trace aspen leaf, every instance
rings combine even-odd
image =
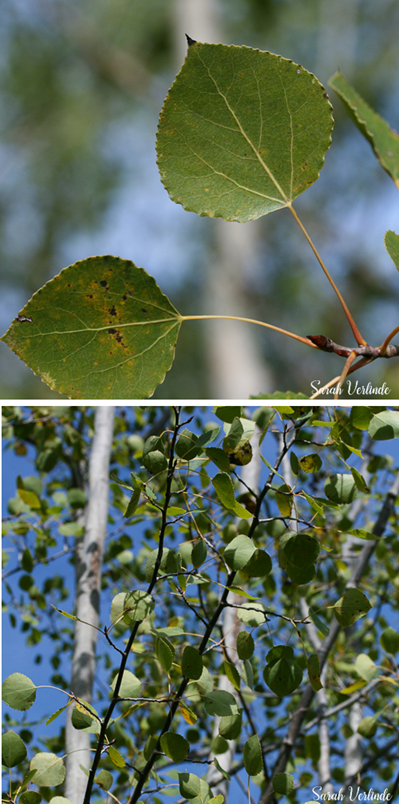
[[[288,205],[318,178],[330,142],[333,123],[330,104],[322,86],[315,77],[301,66],[274,54],[249,48],[197,42],[189,47],[186,59],[166,98],[161,112],[157,137],[158,165],[162,181],[174,201],[199,214],[243,222],[254,219]]]
[[[288,795],[292,792],[294,785],[294,780],[292,775],[288,773],[278,773],[273,776],[272,781],[273,788],[274,792],[283,795]]]
[[[394,232],[390,230],[386,232],[384,240],[386,248],[397,269],[399,270],[399,235]]]
[[[3,701],[16,710],[26,710],[30,708],[35,700],[36,696],[36,687],[28,677],[20,673],[13,673],[4,680],[2,687],[2,697]]]
[[[38,752],[32,759],[30,763],[30,770],[35,770],[37,771],[34,778],[35,782],[38,786],[51,787],[62,783],[65,778],[65,767],[61,758],[52,753]]]
[[[374,111],[351,85],[342,73],[338,71],[329,79],[329,85],[337,92],[350,116],[362,133],[370,143],[382,167],[393,179],[395,183],[399,188],[399,136],[378,113]]]
[[[245,742],[243,754],[244,765],[248,775],[253,776],[261,772],[263,766],[262,757],[262,751],[258,735],[254,734]]]
[[[319,658],[317,654],[310,654],[308,657],[307,664],[310,683],[314,692],[316,692],[324,687],[320,679],[320,669]]]
[[[203,666],[203,662],[202,657],[198,650],[189,645],[184,648],[181,665],[183,674],[188,678],[194,680],[199,680],[202,674]]]
[[[32,320],[27,323],[15,319],[2,339],[49,387],[73,399],[92,399],[148,398],[163,380],[173,361],[175,347],[181,324],[181,316],[160,289],[153,278],[131,261],[107,255],[91,257],[69,266],[40,289],[24,307],[20,314]]]
[[[184,760],[188,753],[190,747],[188,742],[182,735],[172,732],[167,732],[161,736],[160,742],[162,751],[171,759],[177,762]]]
[[[19,735],[17,735],[14,731],[10,730],[2,735],[2,764],[8,768],[14,767],[24,760],[27,754],[27,750],[25,744]]]
[[[348,627],[354,624],[358,619],[366,614],[370,610],[371,606],[365,595],[359,589],[349,588],[335,605],[334,608],[335,617],[342,627]]]

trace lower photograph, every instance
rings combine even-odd
[[[399,517],[399,407],[368,405],[150,405],[2,405],[3,582],[3,802],[14,804],[137,804],[253,804],[399,801]]]

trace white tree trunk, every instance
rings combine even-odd
[[[88,498],[85,514],[85,529],[83,539],[78,542],[76,550],[76,616],[85,622],[76,621],[74,640],[74,650],[72,666],[71,690],[80,698],[91,702],[96,658],[97,631],[86,622],[98,627],[99,620],[101,577],[103,550],[106,533],[109,501],[109,464],[113,433],[114,407],[103,406],[96,409],[94,433],[89,463]],[[71,707],[69,707],[66,728],[66,778],[64,795],[74,804],[82,804],[87,782],[87,777],[78,766],[82,765],[89,770],[91,763],[90,750],[90,734],[74,729],[71,722]]]

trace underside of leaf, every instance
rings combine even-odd
[[[158,164],[162,180],[172,199],[188,210],[213,217],[221,217],[227,220],[245,222],[287,206],[318,178],[331,138],[333,123],[331,106],[323,87],[315,77],[301,66],[280,56],[251,48],[197,43],[189,47],[186,60],[170,90],[161,112],[157,140]]]

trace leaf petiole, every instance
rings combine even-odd
[[[179,320],[180,322],[184,321],[193,320],[216,319],[224,319],[233,320],[255,324],[268,328],[286,335],[310,346],[314,348],[319,348],[316,344],[312,342],[309,338],[297,335],[291,332],[281,328],[261,321],[248,318],[228,315],[218,315],[194,315],[184,316],[180,315]]]
[[[385,356],[387,349],[388,346],[393,337],[398,333],[399,333],[399,326],[398,326],[390,333],[384,341],[380,348],[380,352],[381,356]]]
[[[299,217],[291,202],[286,205],[287,206],[308,242],[320,265],[327,278],[334,290],[342,306],[356,340],[359,345],[367,345],[367,341],[362,336],[356,325],[347,305],[329,272],[310,236]]]

